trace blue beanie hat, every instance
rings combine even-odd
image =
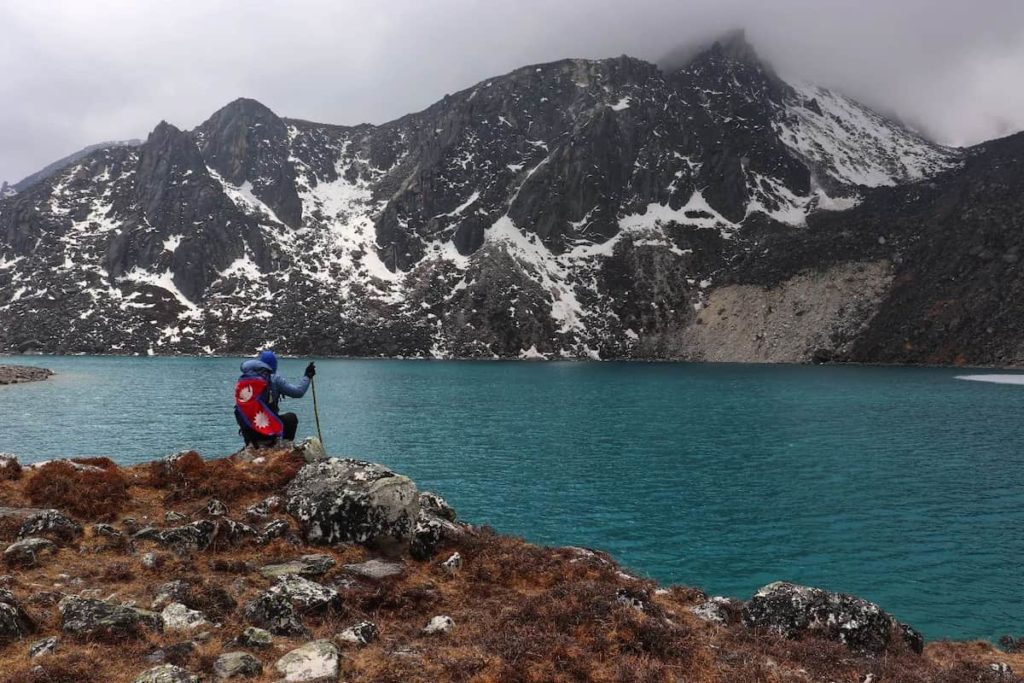
[[[276,354],[271,350],[264,350],[259,354],[258,359],[265,364],[270,367],[272,372],[276,372],[278,365]]]

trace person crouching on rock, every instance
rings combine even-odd
[[[263,350],[257,358],[244,361],[241,366],[242,374],[235,386],[235,417],[247,447],[274,446],[280,438],[291,443],[297,433],[298,417],[292,412],[280,414],[279,403],[282,395],[299,399],[306,393],[315,374],[315,363],[309,362],[303,377],[298,383],[294,384],[277,374],[277,357],[272,350]]]

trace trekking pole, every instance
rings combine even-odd
[[[313,400],[314,413],[318,437],[322,447],[323,445],[323,441],[320,424],[318,409],[317,398],[315,386],[315,377],[311,377],[311,385]]]

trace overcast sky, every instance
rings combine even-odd
[[[374,1],[162,0],[0,0],[0,180],[14,181],[87,144],[111,139],[142,138],[163,118],[183,128],[193,128],[226,102],[242,95],[258,99],[281,115],[337,124],[378,123],[424,108],[442,96],[522,65],[568,57],[606,57],[628,54],[653,61],[679,46],[742,26],[758,51],[782,73],[834,87],[884,111],[894,112],[944,143],[966,144],[1024,129],[1024,0],[402,0]]]

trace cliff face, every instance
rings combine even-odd
[[[891,681],[895,683],[1014,682],[1024,660],[986,644],[924,643],[919,634],[872,603],[850,596],[780,582],[767,585],[746,601],[717,597],[679,586],[666,589],[625,572],[605,553],[579,548],[541,548],[462,522],[440,496],[418,490],[414,482],[377,464],[325,458],[311,441],[296,448],[236,454],[226,459],[205,461],[195,452],[184,452],[147,465],[123,469],[103,457],[22,467],[13,456],[0,455],[0,545],[6,574],[0,576],[0,683],[72,682],[91,683],[221,680],[234,677],[257,681],[422,681],[475,680],[700,681],[723,683],[763,681]]]
[[[730,345],[735,360],[1020,363],[1016,235],[1020,234],[1021,141],[1011,137],[967,150],[947,150],[837,93],[780,78],[735,34],[666,71],[637,59],[572,60],[529,66],[446,97],[428,109],[379,126],[335,126],[282,118],[254,100],[235,100],[192,132],[161,123],[140,147],[113,146],[90,153],[0,203],[0,349],[156,353],[244,352],[269,343],[289,353],[466,357],[712,358],[709,349]],[[761,304],[827,292],[825,310],[784,320]],[[860,279],[864,293],[844,280],[852,268],[881,274]],[[720,308],[744,322],[719,326]]]

